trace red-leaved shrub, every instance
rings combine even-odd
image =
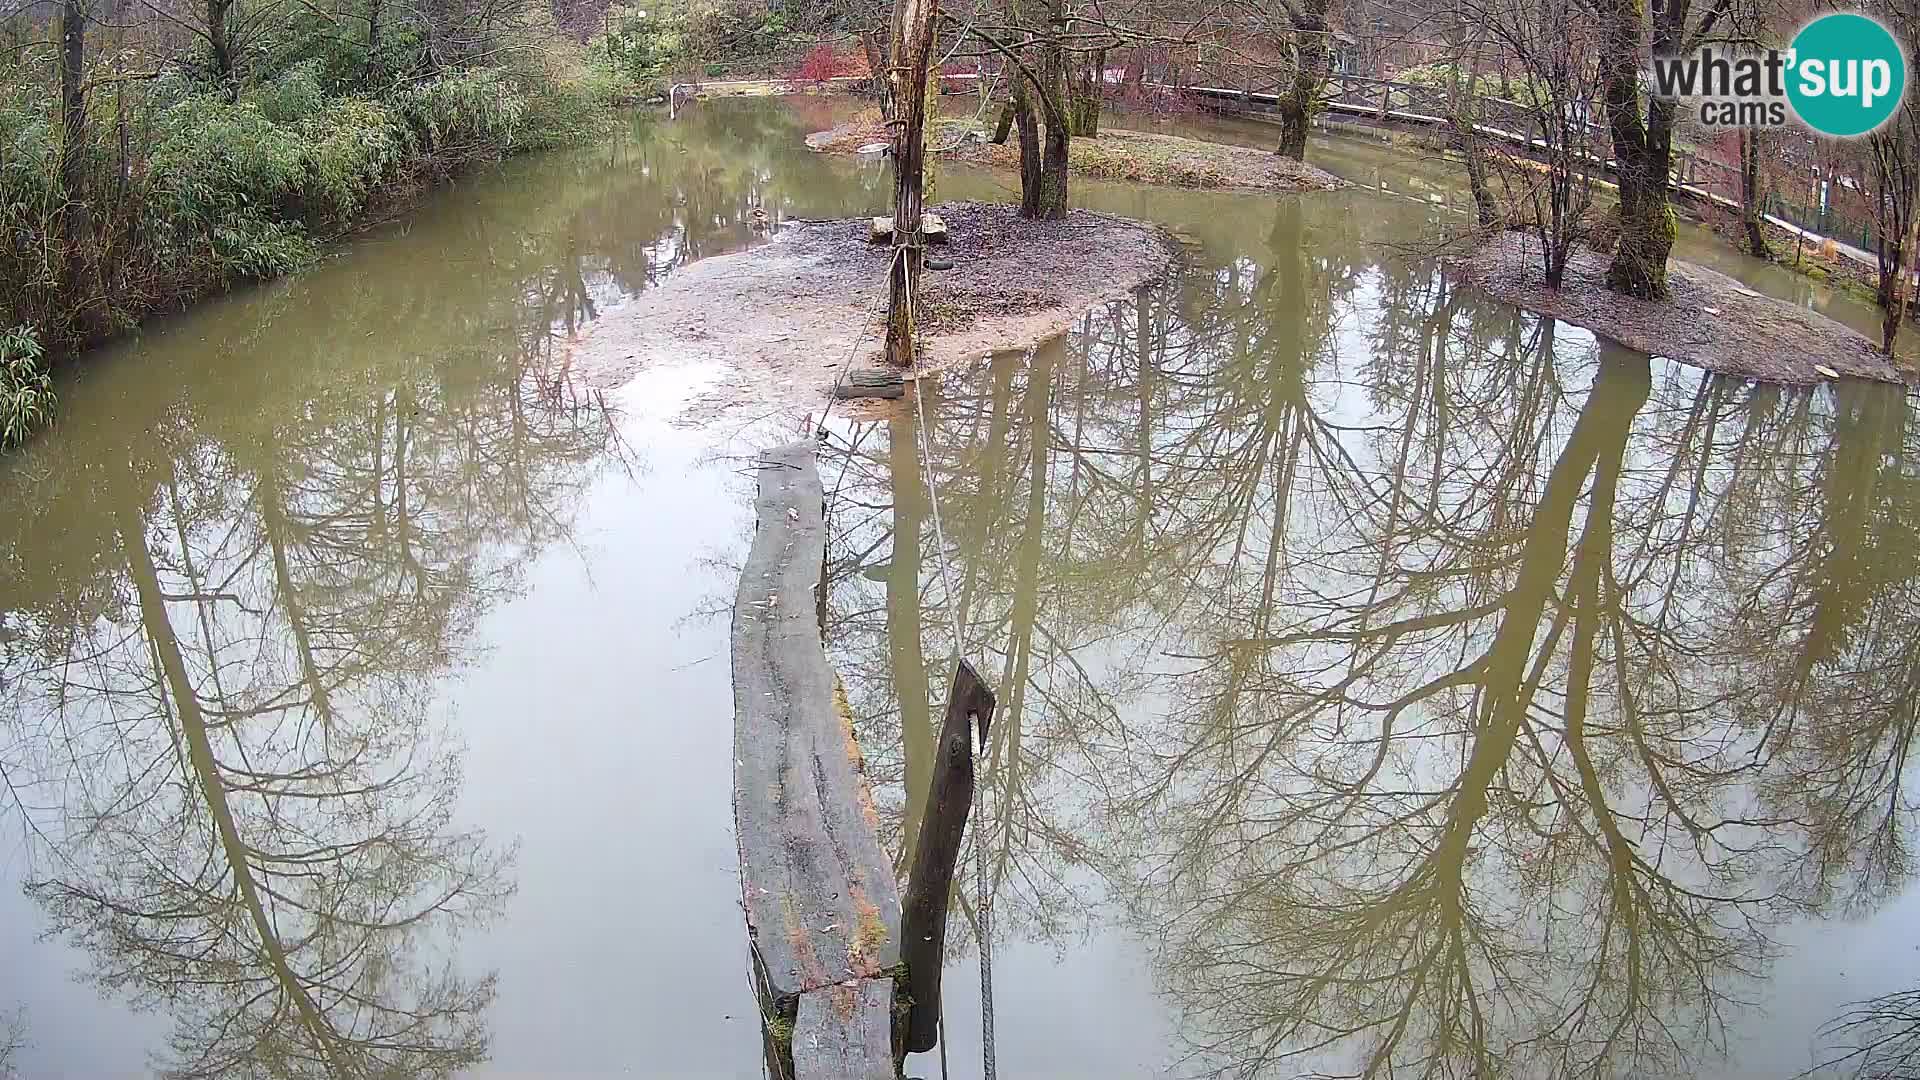
[[[839,52],[831,42],[820,42],[813,46],[803,57],[796,72],[796,78],[802,81],[820,82],[837,77],[858,74],[861,67],[857,57]]]

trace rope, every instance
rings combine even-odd
[[[983,1075],[986,1080],[996,1080],[995,1028],[992,973],[991,920],[992,899],[988,886],[983,828],[985,807],[984,784],[976,784],[974,813],[977,826],[975,832],[975,860],[976,894],[978,898],[979,958],[981,994]]]
[[[868,308],[866,318],[862,320],[859,330],[852,343],[838,373],[818,425],[819,436],[824,440],[827,430],[827,421],[838,398],[837,391],[875,318],[881,301],[885,295],[883,291]]]
[[[944,1019],[944,994],[942,997],[937,1026],[942,1080],[947,1080],[948,1074],[948,1053],[947,1040]]]
[[[990,898],[986,888],[985,845],[982,840],[984,817],[984,784],[976,783],[974,792],[975,862],[979,936],[983,1038],[983,1069],[985,1080],[997,1080],[991,974]],[[923,397],[916,382],[914,393],[920,466],[934,525],[942,589],[946,599],[952,639],[951,668],[957,673],[965,640],[957,598],[953,589],[937,489],[932,472],[929,427]],[[889,285],[895,265],[901,265],[907,276],[908,324],[914,337],[916,357],[920,350],[920,326],[917,318],[913,255],[919,249],[897,242],[887,277]],[[836,385],[845,375],[876,313],[881,299],[876,297],[842,364]],[[948,1070],[943,1003],[939,1022],[939,1040],[943,1080]],[[826,424],[836,398],[830,397],[819,423],[819,435],[823,440],[827,434]]]
[[[952,587],[943,524],[937,492],[931,470],[931,454],[924,400],[916,381],[914,397],[918,421],[917,429],[924,485],[927,489],[935,532],[943,594],[946,598],[952,641],[951,659],[956,668],[960,660],[963,646],[963,634],[958,615],[957,597]],[[908,291],[909,321],[917,340],[919,327],[915,311],[914,291],[910,277]],[[916,355],[920,352],[916,341]]]
[[[984,782],[975,782],[973,808],[977,917],[981,988],[983,1077],[987,1080],[996,1080],[995,1029],[992,987],[991,932],[991,897],[987,887]],[[914,392],[921,473],[928,496],[935,533],[940,576],[952,634],[951,669],[957,674],[964,644],[964,631],[960,617],[958,597],[953,590],[938,494],[931,465],[930,430],[923,397],[917,379]],[[916,362],[919,358],[919,324],[915,310],[916,294],[912,279],[912,259],[906,263],[908,275],[908,323],[915,338]],[[896,257],[910,249],[903,244],[896,248]],[[941,1038],[944,1076],[945,1039]]]

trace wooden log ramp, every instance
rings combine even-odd
[[[889,1080],[900,1075],[904,1055],[936,1046],[947,909],[974,787],[974,735],[984,749],[995,697],[971,666],[960,661],[953,678],[909,879],[905,921],[890,859],[882,851],[847,702],[829,669],[823,648],[825,523],[823,490],[809,442],[766,450],[757,461],[756,531],[736,596],[732,633],[735,733],[734,801],[744,903],[769,1073],[780,1080]]]
[[[893,1045],[894,978],[900,965],[900,902],[891,862],[882,851],[848,711],[825,658],[819,623],[825,536],[823,492],[810,443],[801,442],[764,452],[758,460],[757,528],[736,596],[732,630],[732,665],[735,706],[734,804],[745,910],[770,1074],[782,1080],[887,1080],[898,1075]]]

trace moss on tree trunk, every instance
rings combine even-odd
[[[1669,201],[1674,102],[1651,96],[1642,114],[1641,57],[1645,41],[1645,10],[1643,0],[1605,0],[1600,9],[1607,43],[1602,61],[1604,106],[1618,172],[1620,203],[1620,234],[1607,278],[1609,288],[1642,299],[1665,299],[1668,295],[1667,262],[1678,233]],[[1654,49],[1672,51],[1676,46],[1676,28],[1664,23],[1656,31]]]
[[[1015,120],[1019,137],[1021,193],[1021,216],[1030,219],[1039,217],[1039,201],[1042,182],[1042,155],[1038,119],[1024,78],[1016,80],[1014,91]]]
[[[1642,299],[1663,299],[1670,295],[1667,277],[1668,260],[1677,236],[1677,222],[1663,191],[1657,194],[1637,193],[1630,199],[1623,184],[1619,236],[1607,277],[1609,288]]]
[[[1327,16],[1330,0],[1303,0],[1292,15],[1294,36],[1293,46],[1295,63],[1292,76],[1278,101],[1280,134],[1275,153],[1292,160],[1303,161],[1312,116],[1321,89],[1327,78],[1331,62]]]
[[[1092,137],[1098,136],[1104,87],[1105,49],[1091,55],[1071,83],[1070,125],[1073,136]]]

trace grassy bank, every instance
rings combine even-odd
[[[1069,146],[1069,162],[1075,176],[1197,189],[1276,190],[1330,190],[1343,186],[1341,181],[1316,167],[1280,158],[1269,151],[1150,132],[1110,128],[1095,136],[1074,137]],[[1017,142],[992,143],[969,116],[935,119],[926,139],[945,158],[988,167],[1019,170],[1020,152]],[[836,128],[808,136],[807,146],[824,153],[852,153],[864,145],[889,142],[890,132],[875,110],[868,110]]]
[[[285,275],[313,263],[331,241],[407,207],[420,192],[474,164],[567,142],[604,129],[627,85],[614,71],[587,63],[587,50],[557,37],[503,51],[509,62],[465,67],[432,63],[424,48],[372,58],[291,33],[253,67],[273,74],[210,79],[190,61],[136,73],[97,63],[90,73],[85,124],[71,160],[42,66],[25,62],[0,73],[0,358],[0,446],[16,444],[52,417],[49,369],[86,346],[132,329],[147,317],[247,281]]]

